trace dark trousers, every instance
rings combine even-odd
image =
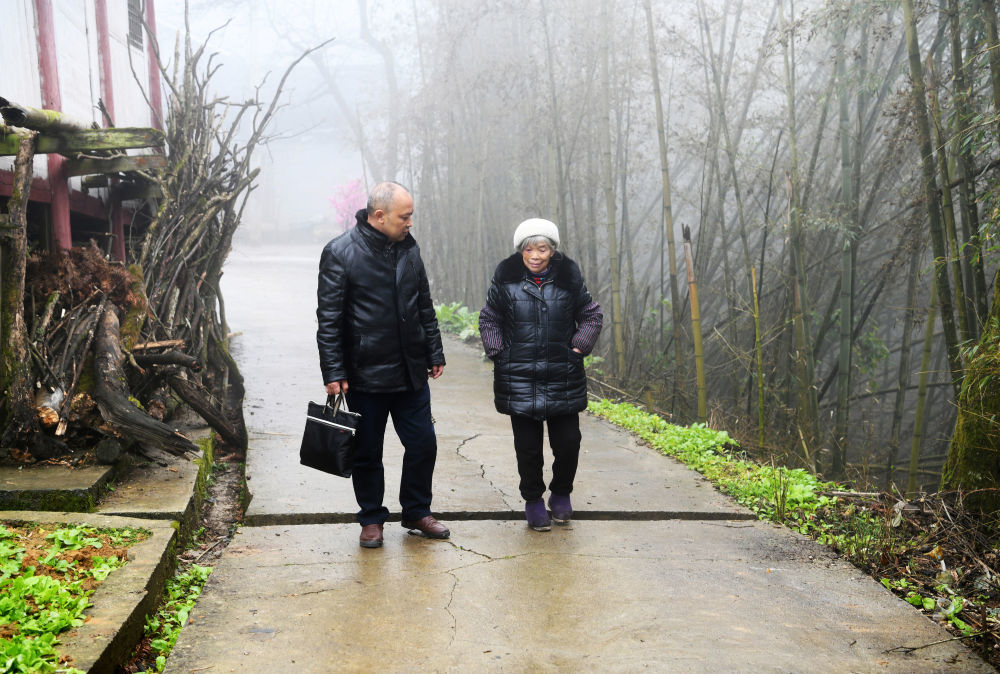
[[[425,385],[417,392],[371,393],[349,389],[346,396],[350,410],[362,414],[356,435],[356,454],[352,477],[355,494],[360,508],[356,518],[361,525],[385,523],[389,512],[383,503],[385,488],[383,458],[384,436],[389,415],[404,448],[399,497],[403,520],[417,520],[429,515],[432,496],[432,480],[437,450],[436,437],[431,415],[429,386]]]
[[[520,482],[519,487],[522,498],[527,501],[541,499],[545,491],[543,475],[543,421],[520,416],[511,416],[511,420]],[[553,452],[552,479],[549,489],[552,493],[566,495],[571,494],[577,468],[581,439],[578,413],[547,418],[549,442]]]

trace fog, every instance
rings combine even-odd
[[[991,8],[952,3],[916,2],[912,45],[906,39],[907,16],[898,3],[855,0],[497,0],[384,0],[288,3],[199,1],[189,5],[193,40],[208,39],[222,67],[212,81],[221,95],[244,99],[270,74],[261,91],[269,96],[281,72],[306,49],[335,39],[299,63],[280,96],[284,106],[269,129],[272,140],[255,155],[263,170],[244,216],[243,237],[252,242],[292,241],[318,246],[344,229],[343,214],[332,204],[345,189],[391,178],[408,185],[416,198],[416,229],[437,301],[480,308],[493,266],[507,254],[518,221],[541,216],[559,223],[564,253],[578,260],[607,318],[592,376],[682,421],[705,418],[812,471],[870,479],[936,481],[952,431],[960,369],[957,343],[978,340],[987,316],[996,230],[988,205],[993,197],[996,139],[968,120],[995,115],[985,29]],[[158,3],[160,42],[170,42],[183,25],[181,2]],[[702,348],[696,345],[688,277],[699,286]],[[683,228],[691,229],[691,270],[685,267]],[[916,77],[928,84],[922,109],[913,94]],[[948,194],[925,190],[928,171]],[[696,387],[696,364],[705,363],[705,387]],[[950,261],[942,277],[933,275],[935,258]],[[945,319],[936,333],[933,329],[938,303]]]

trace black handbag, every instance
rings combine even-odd
[[[300,450],[300,464],[344,478],[351,476],[354,462],[355,442],[355,434],[361,415],[348,410],[342,393],[335,396],[329,396],[326,403],[322,405],[310,401],[308,405],[307,417]]]

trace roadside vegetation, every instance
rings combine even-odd
[[[963,639],[995,667],[1000,665],[1000,562],[998,529],[976,513],[968,512],[956,495],[935,494],[908,500],[896,494],[854,491],[841,484],[821,481],[807,471],[760,463],[742,451],[726,432],[713,430],[700,423],[680,427],[630,404],[602,400],[590,403],[589,411],[629,430],[658,452],[673,457],[701,473],[718,488],[755,513],[761,519],[781,524],[833,548],[856,566],[880,581],[885,587],[949,629],[957,639]]]
[[[674,458],[702,474],[720,490],[756,514],[759,519],[783,525],[827,545],[923,613],[944,626],[976,650],[996,668],[1000,665],[1000,529],[977,513],[966,510],[958,494],[935,494],[909,500],[894,492],[858,492],[849,485],[820,479],[807,470],[776,465],[770,456],[751,456],[727,432],[710,429],[706,424],[676,425],[633,404],[602,399],[591,402],[588,411],[628,430],[658,452]],[[478,314],[457,303],[436,306],[440,328],[471,342],[478,333]],[[599,375],[600,357],[591,355],[587,361],[588,372]]]
[[[165,666],[167,658],[189,617],[191,611],[212,571],[212,567],[193,564],[179,571],[165,583],[164,600],[159,610],[153,615],[146,617],[145,636],[139,650],[144,668],[132,670],[138,672],[162,672]]]
[[[111,529],[5,521],[0,523],[0,671],[16,673],[80,672],[58,652],[59,634],[84,624],[84,610],[92,605],[88,597],[112,572],[126,564],[128,548],[148,537],[148,532],[135,528]]]
[[[134,650],[128,662],[119,667],[118,674],[133,674],[163,671],[172,650],[184,626],[190,622],[190,614],[218,559],[232,538],[242,517],[244,506],[245,485],[242,452],[213,462],[206,485],[207,489],[199,519],[201,526],[183,541],[177,559],[178,567],[173,577],[166,581],[162,600],[156,611],[146,617],[144,636]],[[211,452],[217,457],[218,445]]]

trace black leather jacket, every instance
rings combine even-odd
[[[577,329],[576,316],[580,310],[593,302],[578,266],[574,261],[557,252],[552,259],[547,280],[539,287],[529,279],[520,254],[514,254],[498,265],[488,292],[487,305],[499,317],[503,336],[503,349],[494,357],[494,391],[496,408],[500,413],[541,419],[579,412],[587,408],[587,386],[582,354],[573,351],[571,341]]]
[[[426,383],[430,366],[445,364],[442,343],[430,293],[428,281],[416,242],[409,233],[404,240],[394,244],[367,222],[366,212],[363,208],[356,214],[357,226],[328,243],[322,253],[318,278],[317,339],[323,383],[347,380],[350,387],[367,392],[394,392],[420,389]]]

